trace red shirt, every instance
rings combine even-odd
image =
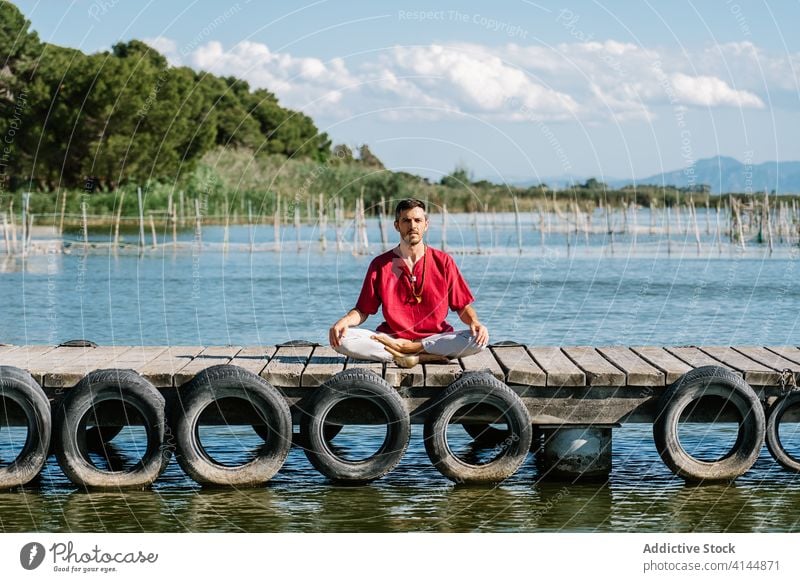
[[[474,301],[473,295],[451,256],[445,252],[426,246],[425,256],[414,264],[413,274],[417,280],[412,284],[411,275],[405,261],[392,250],[377,256],[369,266],[356,307],[364,315],[375,314],[380,306],[385,320],[376,330],[399,338],[417,340],[435,334],[453,331],[453,327],[446,322],[448,310],[459,311]],[[414,295],[414,290],[422,296],[419,304]]]

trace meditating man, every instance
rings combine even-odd
[[[401,241],[397,247],[376,257],[369,266],[356,306],[329,329],[330,344],[337,352],[358,359],[389,362],[394,361],[401,367],[411,367],[419,363],[446,363],[451,359],[471,355],[483,350],[488,343],[488,330],[479,320],[472,305],[474,297],[451,256],[426,245],[423,240],[429,225],[423,201],[405,198],[396,206],[394,227],[400,233]],[[380,306],[385,321],[378,326],[376,332],[356,327],[364,322],[368,316],[377,313]],[[455,311],[469,329],[457,332],[446,321],[448,309]]]

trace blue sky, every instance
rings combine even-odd
[[[61,2],[34,0],[16,2],[43,40],[94,52],[131,38],[145,39],[176,63],[244,79],[274,92],[285,106],[306,111],[337,143],[366,144],[389,166],[437,178],[460,164],[470,168],[476,177],[512,181],[565,175],[631,178],[689,166],[695,160],[720,154],[754,162],[800,159],[800,80],[800,49],[792,27],[800,20],[800,1],[758,2],[723,0],[704,2],[538,2],[518,0],[499,2],[263,2],[243,0],[152,1],[106,0]]]

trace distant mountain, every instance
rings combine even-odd
[[[637,185],[651,184],[658,185],[671,185],[681,187],[706,184],[710,185],[712,193],[746,192],[759,193],[766,190],[783,194],[800,192],[800,161],[766,162],[759,164],[745,164],[731,157],[717,156],[712,158],[697,160],[693,166],[694,175],[689,171],[689,167],[636,180]],[[613,188],[631,184],[631,179],[609,182]]]
[[[760,193],[766,190],[781,194],[800,193],[800,161],[766,162],[759,164],[745,164],[731,157],[717,156],[710,158],[697,160],[693,166],[694,176],[686,169],[680,169],[635,180],[637,185],[660,185],[681,187],[708,184],[714,194],[731,192],[740,193],[748,192]],[[577,176],[563,175],[540,178],[542,182],[555,189],[566,189],[572,184],[581,184],[586,182],[588,176]],[[634,184],[632,179],[617,179],[608,177],[604,180],[612,189]],[[512,179],[508,181],[512,185],[525,188],[537,185],[541,182],[535,179]]]

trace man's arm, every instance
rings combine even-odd
[[[478,344],[485,347],[488,343],[489,337],[488,328],[479,322],[477,314],[471,305],[468,305],[458,312],[458,315],[462,322],[469,326],[473,337]]]
[[[366,320],[368,316],[362,313],[358,309],[353,308],[343,317],[336,322],[329,330],[329,342],[332,347],[338,347],[346,332],[347,328],[360,325],[362,323]]]

